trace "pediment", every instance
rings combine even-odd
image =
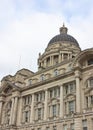
[[[11,94],[12,92],[12,91],[20,89],[18,87],[9,81],[6,81],[1,88],[1,91],[0,92],[6,94]]]
[[[83,51],[78,55],[76,57],[74,61],[73,60],[73,65],[71,66],[75,66],[74,67],[78,65],[81,65],[82,67],[82,63],[85,63],[83,62],[91,57],[93,57],[93,48],[90,49],[88,49]]]

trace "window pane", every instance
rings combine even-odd
[[[56,116],[56,105],[54,105],[52,106],[53,116]]]
[[[75,103],[76,102],[72,101],[70,102],[69,103],[69,112],[74,112],[75,108]]]
[[[63,130],[67,130],[67,125],[64,125],[63,128]]]

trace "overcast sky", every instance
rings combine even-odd
[[[29,69],[34,72],[37,71],[38,66],[37,65],[37,61],[39,52],[43,53],[49,42],[51,38],[58,34],[59,34],[59,29],[63,24],[64,21],[66,27],[68,27],[68,33],[76,38],[82,50],[93,47],[93,0],[0,0],[0,79],[1,79],[5,76],[10,74],[13,75],[20,69],[24,68]]]

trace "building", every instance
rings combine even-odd
[[[64,25],[60,29],[60,34],[53,37],[49,42],[43,54],[39,54],[38,63],[38,71],[35,73],[29,70],[25,69],[20,70],[13,76],[9,75],[3,78],[1,82],[0,93],[0,130],[93,130],[93,48],[87,49],[82,51],[76,39],[70,35],[67,34],[68,29]]]

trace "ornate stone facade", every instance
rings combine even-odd
[[[93,48],[88,49],[81,51],[78,43],[76,39],[71,36],[67,34],[67,29],[64,25],[60,29],[60,34],[51,39],[48,45],[43,54],[39,54],[38,63],[38,71],[35,73],[29,70],[25,69],[20,70],[13,76],[9,75],[3,78],[1,82],[0,93],[0,130],[93,130]]]

